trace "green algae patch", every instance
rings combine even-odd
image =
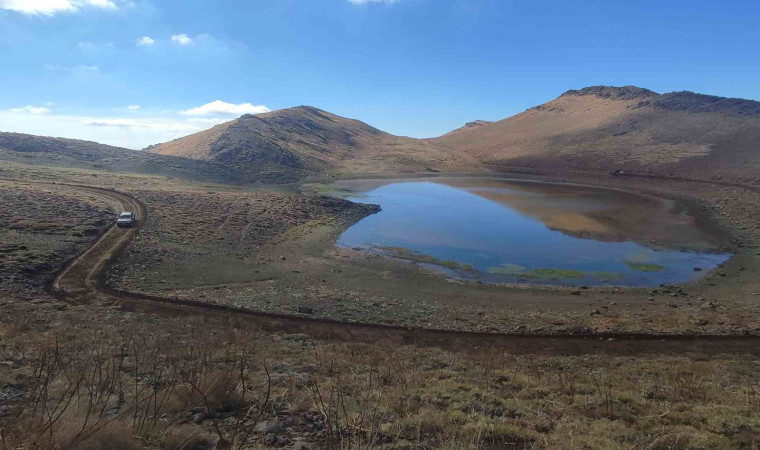
[[[624,262],[629,269],[644,272],[657,272],[661,271],[665,269],[665,267],[661,265],[641,262],[633,260],[626,260]]]
[[[509,275],[519,276],[524,278],[541,279],[580,279],[585,277],[587,274],[581,271],[563,269],[547,268],[539,268],[528,270],[524,267],[516,264],[507,263],[499,266],[490,267],[487,271],[492,274]]]
[[[522,275],[528,278],[555,279],[579,279],[584,278],[585,275],[583,271],[548,268],[540,268],[534,269]]]

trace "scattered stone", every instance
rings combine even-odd
[[[297,308],[297,312],[303,314],[314,314],[314,310],[312,307],[306,306],[300,306]]]
[[[705,326],[709,324],[709,321],[705,319],[701,319],[697,321],[697,325],[700,326]]]
[[[710,301],[703,303],[700,307],[701,309],[706,310],[715,310],[717,307],[717,302],[715,301]]]
[[[592,313],[588,314],[592,316],[596,315],[600,315],[602,314],[600,310],[598,309],[596,309],[590,312]]]
[[[649,301],[653,301],[656,299],[652,296],[648,296],[647,299]]]
[[[674,303],[671,303],[667,305],[670,307],[673,308],[678,308],[678,304]]]

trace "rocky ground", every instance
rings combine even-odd
[[[70,188],[50,185],[37,185],[0,181],[0,288],[15,295],[28,295],[39,294],[52,280],[52,274],[59,270],[67,260],[78,253],[100,235],[114,221],[114,212],[111,205],[96,197],[79,195]]]

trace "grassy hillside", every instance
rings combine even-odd
[[[0,160],[29,164],[62,167],[93,169],[122,173],[133,173],[174,177],[197,181],[211,181],[225,183],[241,183],[248,180],[241,172],[227,166],[210,162],[172,156],[156,155],[150,153],[105,145],[90,141],[0,132]]]
[[[314,174],[378,174],[457,170],[475,170],[479,165],[471,156],[446,148],[435,146],[425,141],[388,134],[359,121],[345,118],[309,106],[303,106],[257,115],[245,115],[235,120],[196,134],[147,148],[151,153],[187,157],[222,163],[260,179],[274,181],[290,181]]]
[[[735,178],[760,180],[760,102],[710,96],[686,92],[659,94],[642,88],[596,86],[566,93],[556,99],[495,123],[464,129],[427,141],[432,144],[474,156],[484,163],[506,167],[532,167],[554,169],[587,169],[608,170],[619,168],[634,172],[687,176],[699,178]]]

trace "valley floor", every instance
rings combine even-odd
[[[257,310],[360,322],[466,330],[551,334],[624,333],[758,334],[759,258],[754,243],[759,232],[760,193],[736,187],[634,179],[571,177],[575,181],[684,196],[714,211],[719,223],[735,232],[737,257],[716,273],[695,284],[654,293],[638,289],[587,289],[577,296],[564,289],[501,287],[449,282],[414,265],[332,246],[339,231],[372,211],[345,201],[160,178],[5,164],[0,169],[1,232],[4,237],[0,289],[0,448],[104,448],[229,448],[752,448],[760,443],[760,375],[757,345],[737,340],[712,346],[609,340],[576,341],[571,351],[563,338],[442,348],[431,341],[399,340],[392,332],[363,337],[349,327],[336,334],[274,332],[231,314],[171,315],[132,311],[105,297],[80,304],[55,299],[46,288],[67,259],[84,250],[105,228],[116,204],[75,187],[52,188],[29,182],[50,181],[106,187],[132,194],[147,206],[147,222],[107,276],[109,285],[123,290],[228,304]]]

